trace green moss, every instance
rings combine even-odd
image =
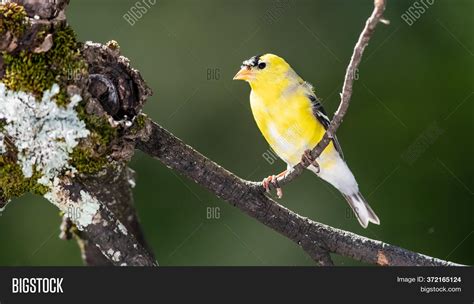
[[[60,91],[55,97],[56,104],[59,106],[66,107],[69,103],[70,102],[68,94],[65,91],[65,90],[60,89]]]
[[[30,190],[29,188],[29,192],[30,192],[43,196],[48,192],[49,192],[49,188],[47,186],[40,184],[36,182],[41,176],[35,175],[31,178],[30,179],[30,183],[32,183]]]
[[[25,51],[21,51],[18,55],[4,54],[3,57],[6,68],[5,75],[2,81],[9,89],[16,91],[22,91],[31,92],[40,97],[44,91],[51,88],[55,78],[53,71],[54,70],[48,69],[48,63],[45,57],[41,54],[31,54]]]
[[[101,117],[94,115],[86,114],[84,102],[81,102],[76,108],[76,110],[80,119],[85,122],[87,129],[91,131],[86,144],[78,145],[71,154],[70,164],[76,168],[80,173],[89,174],[93,174],[98,172],[108,165],[107,155],[109,154],[108,148],[110,144],[117,136],[117,129],[112,127],[105,117]]]
[[[76,168],[80,173],[87,174],[93,174],[98,172],[104,168],[107,164],[107,158],[104,156],[100,156],[94,155],[91,149],[78,146],[73,151],[70,156],[71,156],[70,164]]]
[[[18,37],[22,35],[26,28],[27,20],[27,15],[23,6],[16,4],[17,3],[8,2],[8,3],[0,5],[0,34],[7,31],[12,33]]]
[[[95,115],[91,115],[86,113],[84,101],[83,101],[76,107],[76,111],[78,114],[78,118],[85,122],[87,129],[92,131],[97,137],[96,140],[97,144],[108,146],[113,139],[117,137],[117,129],[112,127],[108,121],[105,117],[100,117]]]
[[[129,130],[130,134],[136,134],[142,130],[146,126],[147,116],[146,114],[140,113],[135,118],[133,124]]]
[[[136,123],[139,128],[142,129],[145,125],[147,117],[145,114],[140,114],[134,119],[136,119]]]
[[[31,192],[36,194],[43,195],[48,192],[48,188],[45,186],[37,183],[38,178],[42,175],[35,170],[33,176],[30,178],[25,178],[22,172],[21,168],[18,164],[7,161],[3,156],[0,156],[0,187],[3,191],[3,195],[8,199],[21,196],[26,192]]]
[[[57,30],[53,35],[53,45],[49,51],[44,53],[35,53],[24,51],[14,55],[5,53],[2,54],[5,66],[5,74],[2,81],[10,90],[30,92],[40,98],[45,90],[50,89],[53,83],[58,83],[61,88],[61,93],[57,96],[58,104],[65,105],[69,104],[69,99],[65,89],[68,83],[83,74],[87,74],[87,65],[82,59],[74,33],[71,28],[66,26]]]

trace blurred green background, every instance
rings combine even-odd
[[[408,25],[401,17],[414,1],[389,1],[385,16],[392,22],[389,26],[379,25],[367,49],[360,67],[349,112],[338,134],[348,162],[358,180],[361,190],[380,217],[382,225],[362,229],[350,212],[343,198],[331,187],[308,172],[285,188],[285,196],[281,203],[298,213],[317,221],[440,258],[466,264],[474,264],[473,177],[473,82],[474,22],[472,16],[474,6],[471,0],[449,0],[424,1],[427,6],[418,19],[413,13]],[[278,1],[158,0],[132,25],[123,18],[138,1],[72,0],[67,12],[70,23],[82,41],[90,40],[103,43],[112,39],[119,41],[122,52],[142,74],[155,93],[144,108],[146,113],[181,139],[226,168],[247,179],[257,180],[286,168],[279,159],[269,164],[262,155],[270,150],[253,121],[249,106],[247,83],[231,81],[242,61],[256,54],[271,52],[283,56],[304,79],[314,84],[328,112],[333,114],[337,107],[344,73],[356,40],[372,8],[371,0],[343,1]],[[137,209],[147,238],[161,265],[313,265],[312,261],[293,243],[145,155],[138,151],[130,166],[138,172],[137,186],[134,190]],[[0,265],[82,265],[79,251],[74,241],[66,242],[58,239],[60,221],[57,209],[42,198],[27,195],[10,203],[0,218]],[[359,265],[348,259],[336,257],[336,262],[343,265]],[[208,210],[219,211],[219,218],[207,218]]]

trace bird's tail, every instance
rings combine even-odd
[[[378,217],[369,205],[365,199],[360,192],[352,195],[348,195],[342,194],[347,201],[357,218],[361,226],[365,228],[367,227],[369,222],[379,225],[380,221]]]

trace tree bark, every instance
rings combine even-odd
[[[131,233],[135,236],[136,240],[148,253],[150,257],[154,259],[151,249],[146,242],[133,204],[133,196],[132,189],[135,184],[135,172],[127,166],[116,170],[108,169],[103,173],[96,176],[82,176],[78,181],[88,193],[93,193],[99,201],[105,205],[126,228]],[[79,231],[76,236],[81,252],[84,263],[89,266],[100,265],[112,265],[112,262],[107,259],[96,245],[95,240],[86,232]],[[71,221],[67,216],[63,218],[62,230],[65,239],[70,239],[73,235],[67,231],[73,227],[67,223]]]
[[[115,122],[119,135],[107,148],[110,150],[109,164],[96,174],[88,174],[76,173],[73,178],[60,177],[61,183],[55,186],[48,195],[55,204],[61,205],[64,214],[61,226],[62,238],[70,239],[74,236],[78,241],[85,265],[122,265],[153,266],[157,263],[143,236],[133,203],[132,187],[134,183],[134,172],[126,166],[134,151],[134,136],[138,136],[140,132],[127,127],[124,122]],[[79,51],[88,65],[89,75],[75,75],[76,71],[71,69],[67,85],[71,85],[81,95],[92,115],[105,115],[99,101],[103,101],[104,91],[100,91],[104,83],[110,83],[114,94],[109,91],[107,104],[117,104],[117,111],[112,115],[121,115],[120,119],[128,118],[133,119],[151,92],[137,71],[131,68],[127,59],[119,54],[119,49],[112,43],[108,45],[85,43]],[[0,51],[16,56],[23,51],[31,54],[46,53],[52,48],[54,35],[67,24],[65,12],[69,0],[44,1],[30,0],[9,1],[23,5],[28,18],[22,26],[22,32],[0,31]],[[83,207],[79,197],[82,191],[90,195],[101,204],[93,223],[82,230],[77,230],[69,213],[75,212]],[[9,202],[3,195],[4,190],[0,189],[0,210]],[[3,56],[0,56],[0,79],[5,75]],[[3,26],[3,16],[0,15],[0,26]]]
[[[105,256],[110,263],[115,266],[157,266],[156,260],[145,247],[141,232],[137,226],[138,222],[130,204],[129,190],[118,190],[123,184],[129,181],[125,179],[121,179],[115,171],[110,177],[105,175],[101,178],[85,180],[68,178],[62,178],[54,187],[51,193],[46,197],[66,213],[71,212],[68,217],[73,221],[78,209],[82,212],[87,212],[85,205],[91,203],[84,200],[84,194],[92,193],[93,197],[86,199],[98,201],[98,210],[91,213],[92,217],[91,222],[82,228],[78,227],[78,237],[82,243],[84,260],[89,265],[103,265],[106,261],[101,256]],[[105,185],[100,183],[104,178],[113,178],[111,182],[116,184],[105,183]],[[116,190],[117,194],[111,194]]]
[[[256,220],[290,239],[298,245],[320,265],[332,265],[329,253],[334,253],[367,263],[385,266],[459,266],[461,265],[431,257],[345,231],[322,224],[301,216],[281,205],[265,195],[264,190],[260,183],[245,181],[207,158],[187,145],[157,124],[148,119],[146,126],[150,135],[137,143],[137,148],[159,160],[169,168],[194,181]]]

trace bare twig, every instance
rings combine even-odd
[[[331,122],[324,135],[316,147],[311,152],[313,159],[317,159],[335,136],[337,130],[341,124],[349,106],[353,88],[354,76],[361,61],[363,53],[378,23],[381,22],[386,23],[382,16],[385,9],[385,0],[374,0],[374,9],[371,15],[366,22],[364,29],[362,31],[356,44],[350,61],[348,67],[347,67],[342,90],[340,104]],[[293,171],[277,180],[278,185],[282,186],[289,183],[302,173],[305,167],[300,163],[293,168]]]

